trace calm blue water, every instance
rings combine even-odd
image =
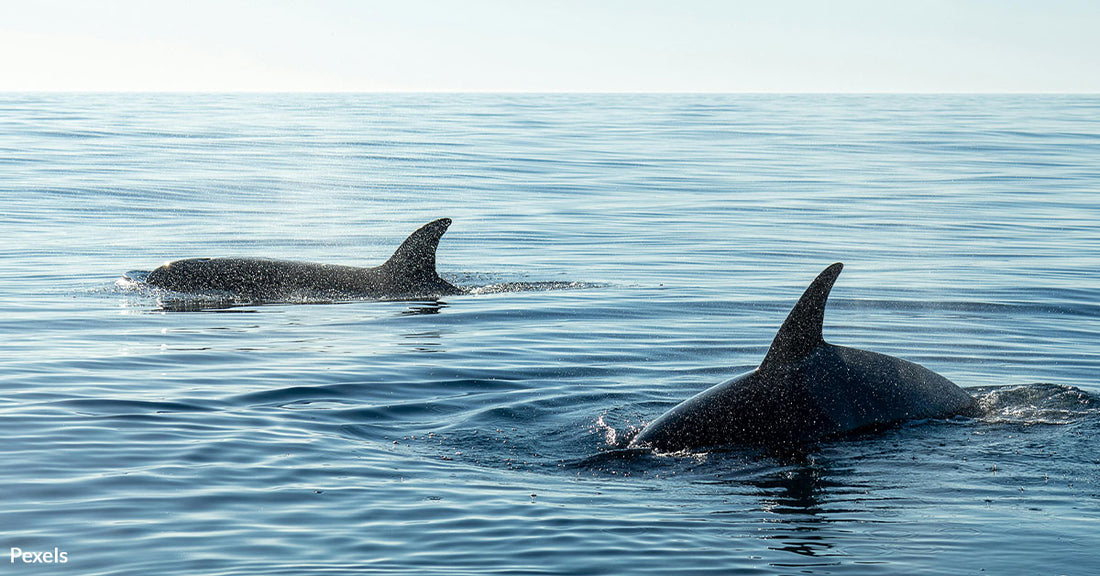
[[[816,574],[1087,574],[1100,566],[1100,96],[16,95],[0,99],[0,551],[65,552],[66,563],[43,566],[0,558],[4,574]],[[625,454],[618,449],[637,427],[705,387],[755,367],[805,284],[835,260],[846,262],[826,315],[826,339],[917,361],[968,388],[989,410],[983,419],[921,423],[815,448],[803,459],[739,451],[684,457]],[[181,257],[242,255],[377,265],[417,226],[444,215],[455,220],[439,247],[440,273],[475,293],[436,302],[317,302],[217,308],[119,284],[122,274]]]

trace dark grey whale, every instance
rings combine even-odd
[[[173,261],[150,272],[144,281],[149,285],[182,293],[228,293],[238,298],[262,301],[278,300],[299,295],[352,296],[385,299],[427,299],[463,293],[461,289],[440,278],[436,270],[436,253],[439,241],[451,223],[451,219],[443,218],[429,223],[412,233],[383,265],[369,268],[256,258],[196,258]]]
[[[837,263],[828,267],[812,282],[783,323],[758,369],[706,390],[681,403],[643,428],[631,441],[630,447],[655,449],[664,452],[688,451],[727,445],[791,447],[856,432],[871,430],[908,420],[976,414],[976,401],[951,381],[919,365],[895,357],[826,343],[821,334],[827,296],[844,265]]]

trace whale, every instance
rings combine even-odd
[[[830,344],[823,340],[824,309],[831,290],[844,265],[838,262],[824,269],[808,287],[780,327],[763,360],[755,370],[705,390],[675,406],[642,428],[630,441],[629,448],[645,448],[664,453],[695,452],[730,446],[771,447],[781,449],[803,447],[826,440],[883,429],[911,420],[977,416],[977,403],[968,393],[943,376],[912,362],[879,353]]]
[[[359,297],[402,300],[432,299],[466,292],[439,277],[436,268],[436,253],[439,241],[452,222],[449,218],[441,218],[424,225],[408,236],[387,261],[376,267],[362,267],[260,258],[190,258],[169,262],[149,272],[144,281],[147,285],[175,292],[228,294],[235,298],[254,301],[275,301],[302,295],[319,295],[329,297]]]

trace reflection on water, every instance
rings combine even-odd
[[[414,351],[434,353],[435,352],[442,352],[442,332],[436,331],[410,333],[403,336],[409,341],[401,343]]]
[[[762,499],[762,508],[767,512],[775,514],[805,514],[814,515],[822,512],[820,505],[827,486],[822,467],[810,464],[804,464],[778,471],[774,477],[752,480],[751,483],[769,496]]]
[[[440,301],[426,301],[409,305],[402,313],[402,315],[429,315],[438,314],[443,310],[448,307],[447,303]]]
[[[769,514],[764,537],[769,543],[769,549],[805,557],[823,558],[847,556],[837,546],[836,540],[845,531],[836,524],[844,522],[839,518],[835,518],[826,505],[831,495],[829,490],[840,485],[830,482],[828,471],[820,465],[805,463],[779,470],[770,478],[753,479],[749,482],[763,492],[761,496],[761,508]],[[779,560],[771,562],[772,567],[802,567],[839,565],[841,561],[787,562]]]

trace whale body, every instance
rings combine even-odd
[[[829,293],[844,264],[838,263],[829,266],[812,282],[783,323],[758,369],[710,388],[685,401],[645,426],[631,441],[630,446],[666,452],[691,451],[727,445],[789,447],[880,428],[915,419],[940,418],[978,413],[975,400],[951,381],[915,363],[887,355],[825,343],[822,336],[824,310]]]
[[[451,219],[443,218],[429,223],[412,233],[384,264],[371,268],[258,258],[195,258],[173,261],[151,271],[145,279],[147,285],[183,293],[228,293],[237,298],[261,301],[279,300],[301,294],[362,297],[386,299],[427,299],[463,293],[461,289],[440,278],[436,270],[436,251],[440,239],[451,223]]]

